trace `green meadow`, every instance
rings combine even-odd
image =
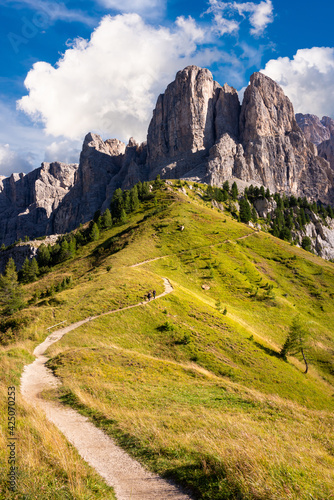
[[[3,321],[0,353],[2,405],[1,414],[6,415],[7,386],[17,386],[17,422],[19,479],[17,492],[12,494],[5,487],[6,466],[1,469],[1,498],[37,499],[114,499],[114,493],[83,460],[55,427],[47,422],[42,412],[23,401],[19,393],[19,381],[24,365],[33,361],[32,350],[48,336],[47,328],[64,321],[68,324],[111,311],[117,312],[99,317],[70,332],[48,350],[48,366],[62,382],[60,389],[44,392],[44,397],[72,407],[88,417],[149,469],[190,488],[195,498],[210,500],[328,500],[334,497],[334,264],[263,232],[238,222],[227,210],[219,211],[204,199],[201,188],[184,183],[182,193],[178,183],[163,186],[123,223],[101,232],[99,239],[78,249],[76,256],[51,268],[50,272],[24,287],[26,307]],[[306,336],[305,354],[309,364],[308,374],[300,354],[283,359],[279,354],[296,316],[301,320]],[[55,285],[67,276],[72,278],[71,287],[44,298],[39,295],[51,284]],[[164,277],[173,285],[173,292],[147,303],[144,296],[154,289],[159,296],[164,290]],[[6,422],[3,418],[0,437],[1,463],[6,462]]]

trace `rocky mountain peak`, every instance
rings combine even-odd
[[[324,123],[326,123],[326,116],[321,121],[316,115],[308,114],[296,113],[296,119],[299,126],[302,130],[307,140],[317,145],[324,141],[329,139],[331,135],[330,131]]]
[[[147,142],[149,171],[151,176],[155,175],[158,169],[163,168],[163,175],[169,177],[179,177],[194,169],[203,171],[201,175],[205,175],[205,167],[203,160],[209,153],[210,148],[215,144],[218,138],[227,132],[234,136],[238,134],[239,102],[236,90],[226,84],[223,88],[214,80],[210,71],[196,66],[190,66],[178,72],[174,81],[167,88],[164,94],[159,96],[149,128]]]
[[[245,90],[240,119],[240,126],[241,138],[247,140],[252,140],[259,137],[264,137],[282,135],[298,129],[294,113],[293,106],[291,102],[277,83],[262,73],[255,73],[251,76],[249,85]]]
[[[317,151],[319,155],[330,163],[332,170],[334,170],[334,121],[332,118],[325,116],[320,120],[316,115],[296,113],[296,119],[305,136],[309,141],[317,146]]]
[[[292,104],[278,84],[262,73],[253,73],[241,107],[237,91],[226,83],[222,86],[214,80],[210,71],[196,66],[189,66],[177,73],[175,79],[158,98],[148,130],[147,143],[139,144],[131,137],[127,145],[117,139],[103,140],[98,134],[88,133],[84,140],[79,167],[57,163],[43,164],[41,168],[25,176],[16,174],[7,179],[0,179],[0,236],[6,244],[26,235],[35,236],[47,233],[64,233],[91,219],[97,210],[104,210],[109,206],[114,190],[120,187],[126,190],[139,181],[154,179],[158,174],[163,178],[186,178],[220,186],[227,180],[232,181],[238,179],[244,182],[268,187],[270,191],[305,196],[312,200],[320,200],[325,203],[334,202],[334,187],[333,174],[326,160],[317,156],[317,147],[307,140],[297,123]],[[326,128],[331,135],[334,130],[334,121],[325,116],[317,125]],[[334,152],[330,143],[323,156],[331,161],[329,157]]]
[[[334,135],[334,120],[331,118],[327,116],[323,116],[321,120],[321,124],[327,129],[330,135],[330,137],[333,137]]]

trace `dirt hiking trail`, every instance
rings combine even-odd
[[[97,428],[85,417],[74,410],[42,399],[39,394],[44,390],[60,386],[60,382],[45,365],[48,359],[44,354],[49,346],[58,341],[67,333],[96,318],[135,307],[149,304],[149,302],[141,303],[88,318],[53,332],[34,351],[36,359],[33,363],[25,367],[21,379],[21,393],[28,403],[34,406],[38,406],[43,409],[49,421],[55,424],[68,440],[78,451],[82,458],[102,476],[108,485],[114,488],[117,500],[192,500],[192,497],[170,482],[148,471],[119,447],[115,443],[112,439]],[[165,291],[155,299],[172,292],[173,288],[168,280],[164,278]]]

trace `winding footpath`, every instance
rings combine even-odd
[[[33,363],[25,367],[21,379],[21,392],[24,398],[28,403],[43,409],[49,421],[55,424],[68,440],[78,451],[82,458],[98,472],[105,480],[108,485],[114,488],[117,500],[192,500],[190,496],[173,484],[148,471],[119,447],[115,443],[112,439],[97,428],[86,418],[74,410],[42,399],[39,394],[44,390],[59,386],[60,382],[45,365],[48,359],[45,354],[48,347],[61,339],[64,335],[88,322],[103,316],[136,307],[149,304],[149,302],[143,302],[88,318],[53,332],[34,351],[36,359]],[[173,287],[168,280],[164,278],[165,291],[155,299],[157,299],[173,291]]]

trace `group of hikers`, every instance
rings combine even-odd
[[[154,290],[151,292],[149,291],[146,297],[147,297],[148,301],[150,301],[153,295],[153,299],[157,298],[156,297],[156,291]]]

